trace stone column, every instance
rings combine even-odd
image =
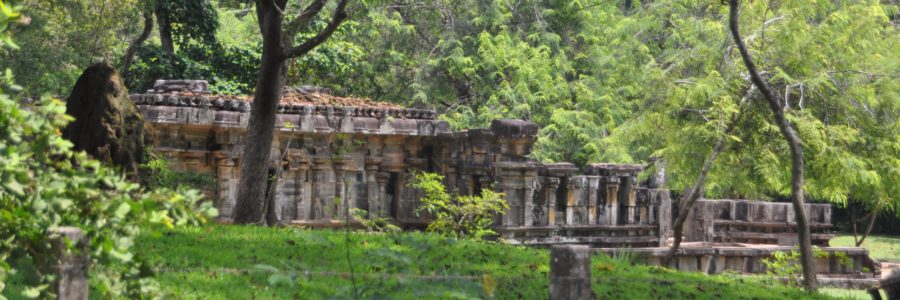
[[[329,220],[332,218],[333,208],[334,184],[331,172],[330,158],[326,157],[315,157],[313,168],[312,196],[312,202],[314,219],[322,219]]]
[[[236,202],[235,195],[238,179],[238,166],[235,159],[224,157],[218,159],[216,167],[217,187],[217,197],[216,206],[220,213],[220,217],[227,219],[231,219],[233,214],[232,210]]]
[[[628,176],[630,177],[625,177],[621,185],[623,189],[625,189],[627,199],[625,199],[626,203],[626,220],[624,220],[623,224],[634,224],[638,223],[639,217],[639,209],[637,205],[636,192],[636,183],[637,181],[635,176]]]
[[[334,159],[333,163],[335,172],[335,199],[339,199],[336,204],[336,212],[335,214],[339,220],[344,220],[346,216],[346,212],[348,209],[352,209],[353,205],[349,196],[344,187],[345,185],[345,169],[347,162],[342,158]]]
[[[549,298],[552,300],[583,300],[594,299],[593,292],[591,286],[591,251],[589,247],[585,245],[561,245],[551,247],[550,278],[549,290],[550,292]]]
[[[367,194],[368,212],[370,216],[379,216],[384,217],[381,213],[383,208],[382,203],[382,193],[381,184],[377,179],[381,161],[380,157],[366,157],[365,160],[366,182]]]
[[[51,240],[51,244],[54,252],[56,263],[53,267],[56,276],[53,287],[57,295],[57,299],[68,300],[84,300],[88,299],[88,267],[90,262],[90,258],[87,254],[89,249],[87,245],[88,241],[83,231],[76,227],[58,227],[47,230]],[[75,246],[77,252],[69,250],[66,244],[71,244]]]
[[[606,208],[608,219],[608,225],[618,225],[618,197],[619,179],[616,177],[607,177],[605,182],[606,194]]]
[[[592,225],[597,224],[597,201],[598,203],[597,195],[597,191],[599,183],[599,177],[595,176],[586,176],[588,180],[585,193],[586,192],[588,196],[588,207],[587,211],[588,215],[588,224]]]
[[[523,200],[524,204],[522,220],[522,226],[531,226],[535,225],[534,214],[535,203],[534,202],[534,194],[538,183],[535,181],[534,176],[528,176],[521,178],[524,183],[524,196]]]
[[[521,199],[517,199],[516,194],[516,186],[514,177],[503,176],[498,178],[498,185],[496,188],[501,190],[504,194],[504,200],[509,207],[509,210],[501,216],[500,224],[503,226],[518,226],[521,218],[522,210]]]
[[[578,187],[578,183],[580,180],[580,178],[572,176],[574,177],[570,177],[567,183],[566,203],[565,218],[565,225],[571,225],[576,224],[575,216],[576,204],[575,194]]]
[[[296,171],[294,169],[297,187],[296,204],[297,220],[311,220],[311,196],[310,198],[311,185],[308,181],[309,171],[309,165],[305,163],[298,163]]]
[[[546,193],[545,202],[547,221],[547,225],[550,226],[554,225],[555,221],[556,208],[555,208],[557,200],[556,197],[556,193],[560,182],[559,178],[551,177],[546,178],[546,184],[545,189]]]

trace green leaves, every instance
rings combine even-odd
[[[209,202],[202,202],[202,196],[197,190],[175,189],[142,190],[137,184],[127,181],[115,170],[89,158],[82,152],[72,152],[72,144],[60,138],[60,130],[70,118],[65,116],[62,102],[43,97],[27,110],[0,93],[0,150],[0,257],[6,257],[12,253],[27,253],[38,271],[49,274],[53,259],[46,228],[61,226],[75,226],[81,228],[91,241],[89,254],[98,271],[92,273],[94,287],[101,295],[112,298],[151,297],[154,292],[152,281],[140,275],[140,260],[135,258],[131,248],[140,227],[160,224],[171,227],[202,224],[218,213]],[[37,285],[26,287],[23,296],[28,298],[47,297],[52,291],[45,287],[51,278],[43,276]],[[10,272],[12,266],[0,262],[0,278]],[[33,272],[26,268],[21,272]]]
[[[414,172],[412,179],[409,183],[409,187],[421,190],[426,195],[420,199],[422,205],[417,209],[417,213],[426,212],[434,219],[429,223],[427,230],[449,237],[458,238],[469,238],[478,239],[496,234],[491,228],[495,216],[504,213],[509,208],[501,193],[497,193],[487,188],[483,189],[480,195],[472,195],[466,196],[452,195],[446,192],[443,182],[443,176],[434,173],[420,172]]]

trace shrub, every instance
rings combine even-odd
[[[496,233],[490,228],[496,215],[504,213],[509,207],[502,198],[503,194],[495,192],[489,189],[483,189],[480,195],[463,196],[447,193],[443,183],[443,176],[433,173],[413,172],[413,180],[409,183],[409,187],[422,190],[426,195],[420,200],[422,204],[416,211],[418,215],[423,211],[433,216],[434,220],[429,224],[427,230],[438,233],[445,236],[457,238],[472,238],[479,239]]]
[[[19,273],[17,278],[26,278],[19,285],[24,296],[32,298],[53,296],[49,285],[54,279],[52,267],[54,263],[48,231],[52,227],[73,226],[83,230],[89,243],[88,254],[91,260],[91,286],[94,294],[104,298],[129,298],[153,296],[157,294],[156,285],[150,278],[152,272],[132,252],[131,247],[142,226],[160,224],[170,227],[201,224],[218,213],[209,202],[201,202],[201,194],[194,190],[161,188],[153,190],[142,189],[138,184],[128,181],[114,168],[87,157],[85,153],[72,151],[72,143],[61,137],[61,130],[71,119],[65,112],[63,102],[45,96],[27,108],[0,89],[0,282],[6,283],[10,274]],[[79,245],[69,245],[74,251]],[[5,288],[5,284],[0,284],[0,292]],[[13,86],[9,81],[5,86]]]

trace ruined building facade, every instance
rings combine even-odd
[[[644,263],[659,264],[666,252],[674,210],[669,190],[640,185],[636,177],[644,166],[620,164],[589,164],[581,170],[571,163],[542,163],[528,158],[539,127],[524,120],[495,120],[489,128],[454,131],[431,110],[406,109],[364,101],[336,101],[320,91],[299,90],[284,97],[278,111],[276,134],[269,162],[243,162],[241,156],[250,108],[248,99],[208,95],[203,81],[162,82],[149,92],[130,96],[155,131],[154,151],[166,154],[173,168],[208,174],[215,177],[217,188],[211,193],[224,221],[232,217],[240,166],[244,163],[265,163],[273,170],[282,169],[277,180],[274,209],[280,223],[319,227],[339,226],[345,218],[344,199],[351,206],[388,219],[404,228],[422,228],[430,221],[427,215],[417,213],[423,193],[407,186],[414,170],[443,174],[448,189],[463,195],[479,194],[483,188],[501,192],[510,210],[496,218],[494,228],[507,242],[530,245],[586,244],[610,254],[626,251],[637,254]],[[741,200],[700,200],[694,205],[684,226],[685,241],[670,267],[688,271],[762,273],[767,270],[762,261],[776,251],[790,251],[798,238],[791,204]],[[878,270],[863,248],[822,247],[829,256],[816,258],[818,272],[851,278],[873,276],[868,270]],[[815,245],[825,246],[832,237],[830,204],[806,204]],[[841,261],[841,256],[849,257],[850,265]]]
[[[447,188],[463,195],[478,194],[483,188],[502,192],[510,210],[496,219],[495,229],[512,242],[543,245],[559,243],[577,243],[598,246],[659,246],[662,242],[671,224],[671,204],[668,190],[639,186],[636,175],[643,168],[639,165],[593,164],[581,172],[571,163],[540,163],[528,157],[538,131],[537,125],[524,120],[495,120],[489,128],[454,131],[431,110],[303,104],[280,104],[270,162],[258,162],[283,170],[277,182],[275,211],[281,223],[314,226],[334,226],[344,219],[343,199],[348,199],[351,206],[389,219],[403,227],[421,227],[428,223],[428,216],[416,213],[422,192],[407,186],[413,169],[443,174]],[[156,140],[155,151],[165,153],[174,168],[210,174],[217,179],[216,204],[223,218],[230,218],[234,207],[240,164],[244,135],[249,117],[249,101],[210,95],[190,82],[176,81],[162,84],[144,94],[132,94],[131,98],[155,128]]]

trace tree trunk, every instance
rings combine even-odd
[[[345,10],[348,0],[340,0],[335,9],[335,13],[330,23],[316,35],[295,47],[289,47],[294,38],[293,34],[285,37],[283,27],[283,10],[287,5],[287,0],[257,0],[256,11],[260,29],[263,39],[263,49],[260,72],[259,72],[242,154],[236,203],[234,210],[234,224],[266,224],[267,206],[266,198],[268,165],[273,138],[277,107],[280,100],[287,75],[289,59],[304,55],[329,38],[347,17]],[[327,0],[315,0],[305,8],[297,18],[305,22],[310,22],[321,10]]]
[[[669,266],[682,240],[683,230],[683,226],[689,213],[695,202],[699,198],[705,184],[705,181],[714,161],[724,148],[725,141],[725,137],[723,136],[718,138],[712,150],[707,157],[693,186],[684,193],[682,195],[679,200],[680,207],[678,216],[673,226],[674,236],[674,241],[662,262],[662,266]]]
[[[158,2],[156,6],[156,14],[157,22],[159,26],[159,36],[162,48],[165,52],[171,56],[175,55],[174,54],[174,46],[172,36],[171,27],[171,23],[169,19],[168,13],[162,6],[161,2]]]
[[[806,289],[812,291],[816,289],[816,274],[810,239],[810,233],[807,216],[804,205],[804,171],[803,152],[801,143],[791,124],[787,120],[781,105],[772,90],[758,72],[746,46],[741,38],[738,26],[738,0],[729,0],[729,27],[743,61],[747,68],[753,83],[762,93],[774,114],[775,120],[790,148],[792,163],[791,171],[792,177],[792,199],[799,239],[799,244],[803,274],[803,284]]]
[[[144,11],[143,14],[144,21],[144,25],[142,33],[134,40],[130,44],[126,52],[125,56],[123,60],[123,64],[121,72],[123,75],[123,77],[127,77],[130,67],[133,61],[133,57],[138,47],[139,47],[148,39],[152,32],[153,27],[153,23],[152,12],[148,11]]]
[[[871,213],[871,216],[869,220],[869,223],[866,229],[861,238],[857,241],[856,242],[856,247],[860,247],[871,232],[874,226],[875,221],[879,212],[879,207],[875,207]],[[855,228],[855,222],[854,224],[854,230]]]
[[[264,224],[266,215],[265,208],[266,179],[268,172],[269,160],[273,138],[277,104],[280,100],[286,76],[287,67],[282,48],[282,16],[277,10],[258,3],[257,9],[263,41],[263,49],[261,65],[252,105],[242,154],[236,203],[234,211],[234,224]]]

